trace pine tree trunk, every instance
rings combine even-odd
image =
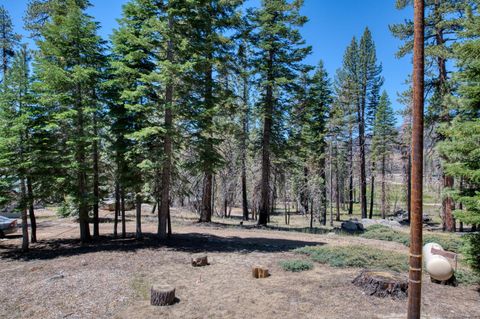
[[[97,118],[94,112],[93,119],[94,139],[92,148],[93,158],[93,201],[94,199],[93,206],[93,236],[98,239],[99,236],[99,196],[100,198],[99,191],[99,163],[98,140],[98,135]]]
[[[261,167],[262,171],[261,176],[261,193],[258,223],[260,225],[267,225],[270,208],[270,164],[270,148],[272,124],[272,120],[274,108],[273,83],[274,78],[273,69],[273,62],[274,54],[273,50],[269,50],[268,54],[267,71],[267,82],[265,100],[263,112],[263,123],[262,150],[262,158]]]
[[[366,173],[365,150],[365,129],[364,108],[365,102],[363,97],[363,101],[358,105],[357,112],[358,126],[359,134],[358,138],[359,142],[360,155],[360,194],[361,214],[362,218],[367,218],[367,200],[366,191],[367,193],[366,186],[367,182],[366,181]]]
[[[204,99],[205,109],[209,112],[215,107],[214,103],[213,88],[214,90],[213,69],[213,54],[214,50],[211,38],[213,32],[212,29],[212,21],[208,18],[206,22],[207,24],[205,33],[205,39],[207,47],[207,52],[206,56],[204,74],[205,78],[204,95]],[[211,222],[213,211],[213,180],[214,170],[210,158],[203,158],[204,164],[203,170],[204,175],[202,201],[201,209],[200,222]],[[214,146],[211,136],[207,136],[204,141],[205,145],[203,146],[206,151],[207,155],[214,156]],[[211,116],[207,116],[204,120],[204,126],[208,128],[213,127],[213,119]],[[211,3],[207,3],[211,11]]]
[[[335,167],[335,183],[336,211],[336,216],[335,220],[340,222],[340,175],[338,161],[338,145],[336,145],[336,151],[335,158],[336,156]]]
[[[243,50],[240,55],[243,63],[243,72],[242,76],[243,82],[243,87],[242,87],[244,110],[242,120],[241,153],[241,176],[242,198],[242,202],[243,220],[248,220],[249,218],[248,206],[247,187],[246,164],[247,147],[248,129],[249,104],[248,89],[248,76],[246,72],[247,66],[246,48],[242,46]]]
[[[204,178],[203,185],[202,205],[201,207],[200,222],[211,222],[212,212],[212,196],[213,178],[213,174],[211,173],[206,173]]]
[[[322,156],[320,162],[320,168],[321,186],[320,184],[321,190],[321,210],[322,222],[321,220],[322,225],[326,225],[327,213],[327,200],[326,173],[326,161],[325,156]],[[323,153],[325,153],[325,146],[323,146]]]
[[[412,181],[411,176],[412,164],[411,155],[409,151],[408,156],[408,161],[407,180],[407,204],[408,218],[408,222],[410,225],[411,217],[411,189]]]
[[[381,211],[382,219],[385,219],[386,217],[386,191],[385,172],[385,167],[386,159],[384,154],[382,157],[382,168],[381,175],[382,173],[381,190],[381,194],[382,192],[381,199]]]
[[[371,220],[373,217],[374,198],[375,194],[374,187],[375,189],[375,161],[372,161],[371,183],[370,204],[369,217]]]
[[[454,204],[453,199],[449,196],[445,196],[442,201],[443,218],[444,230],[450,232],[454,232],[455,230],[455,222],[453,216]],[[445,189],[452,188],[454,184],[454,180],[453,177],[444,174],[443,177],[443,188]]]
[[[28,195],[27,193],[28,199],[29,213],[31,232],[31,240],[32,244],[37,242],[36,229],[37,228],[34,207],[34,196],[33,192],[32,181],[30,177],[27,177],[27,189]]]
[[[330,177],[330,185],[329,183],[330,189],[330,226],[333,226],[333,166],[332,159],[333,161],[332,154],[332,143],[330,143],[329,159]]]
[[[121,210],[121,215],[122,233],[122,238],[126,238],[126,228],[125,203],[125,192],[123,186],[120,191]]]
[[[158,217],[159,221],[158,225],[157,236],[161,239],[165,239],[167,236],[167,226],[166,222],[169,209],[170,197],[170,183],[172,164],[172,144],[173,124],[173,93],[174,88],[172,82],[171,82],[166,85],[165,97],[164,124],[166,129],[164,137],[163,154],[164,158],[162,170],[162,188],[160,196],[160,204],[158,212]],[[167,60],[173,63],[174,58],[173,43],[169,38],[167,50]],[[171,31],[173,28],[173,18],[170,13],[169,15],[168,26]]]
[[[167,213],[167,238],[170,238],[172,234],[171,216],[170,207],[170,205],[169,205]]]
[[[27,210],[27,202],[28,202],[26,189],[25,184],[25,180],[23,176],[22,176],[20,180],[21,196],[21,208],[22,230],[22,251],[24,252],[28,251],[29,247],[28,225]]]
[[[117,180],[115,183],[115,206],[114,225],[114,237],[116,238],[118,235],[118,230],[117,232],[118,224],[118,218],[120,214],[120,188],[119,183]]]
[[[86,148],[83,139],[85,138],[84,123],[84,117],[82,101],[82,94],[81,87],[77,84],[76,90],[75,105],[77,113],[77,138],[78,138],[75,158],[76,156],[77,174],[77,197],[79,201],[79,213],[80,235],[81,242],[84,243],[90,240],[89,217],[88,205],[87,200],[88,196],[87,191],[86,160]]]
[[[353,166],[353,142],[352,133],[350,130],[349,147],[349,199],[348,214],[351,215],[353,214],[354,192],[353,181],[353,171],[354,173]]]
[[[142,203],[142,196],[140,191],[139,189],[136,193],[135,201],[136,211],[136,238],[137,240],[141,240],[143,237],[141,225],[141,221]]]

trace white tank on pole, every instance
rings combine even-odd
[[[432,250],[443,251],[445,250],[437,243],[426,243],[423,248],[423,254],[424,264],[426,271],[430,274],[431,278],[439,281],[443,281],[447,280],[451,278],[454,272],[453,268],[451,264],[447,258],[441,255],[432,253]]]

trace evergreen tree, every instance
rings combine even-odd
[[[20,40],[20,36],[14,32],[13,28],[13,24],[10,16],[8,12],[4,7],[5,6],[0,5],[0,53],[1,57],[0,63],[2,74],[2,79],[5,79],[7,71],[9,67],[10,62],[14,55],[16,46]]]
[[[366,132],[366,111],[372,114],[376,113],[374,109],[377,103],[377,93],[379,88],[383,82],[381,75],[382,67],[377,63],[375,46],[370,31],[366,28],[359,43],[358,52],[358,60],[356,64],[357,68],[358,90],[357,120],[358,122],[358,136],[360,156],[360,192],[361,212],[362,218],[367,218],[367,198],[366,194],[367,190],[366,186],[367,182],[366,171]],[[374,108],[369,111],[368,107]]]
[[[450,125],[444,125],[441,132],[448,138],[439,144],[439,150],[444,159],[444,166],[446,173],[462,181],[461,185],[459,183],[449,190],[449,194],[459,205],[454,217],[467,224],[476,225],[480,224],[480,209],[478,203],[480,199],[480,156],[478,151],[480,147],[480,58],[478,54],[480,50],[480,41],[478,37],[478,32],[480,28],[480,17],[478,13],[478,6],[480,2],[475,0],[476,11],[468,10],[468,17],[465,22],[465,30],[460,34],[465,40],[456,47],[455,53],[457,57],[459,70],[458,75],[460,100],[456,103],[452,103],[456,113],[454,118]],[[476,234],[467,238],[466,252],[468,261],[476,271],[480,271],[480,263],[478,258],[480,243],[480,236]]]
[[[267,224],[271,206],[271,180],[271,154],[276,136],[282,134],[280,119],[282,114],[288,106],[287,98],[292,92],[292,83],[303,67],[302,61],[312,49],[305,45],[298,28],[304,25],[307,20],[299,11],[303,4],[303,0],[295,0],[291,2],[284,0],[263,0],[261,7],[252,13],[252,21],[255,27],[254,40],[256,47],[255,66],[259,73],[259,81],[258,85],[261,93],[259,104],[261,108],[263,131],[262,135],[261,194],[258,224],[263,225]]]
[[[31,87],[31,79],[29,69],[29,61],[30,57],[26,46],[24,46],[16,55],[11,69],[7,75],[2,86],[2,93],[0,101],[0,129],[2,134],[0,134],[0,171],[5,173],[5,180],[10,182],[8,190],[11,195],[18,186],[20,190],[19,207],[17,208],[21,211],[23,236],[22,250],[27,251],[29,242],[28,233],[27,210],[30,210],[30,214],[32,229],[32,242],[36,242],[36,226],[33,208],[33,195],[31,186],[33,161],[32,152],[32,140],[34,109],[34,98]],[[27,191],[27,182],[29,186]]]
[[[89,223],[89,209],[92,196],[88,186],[88,176],[92,173],[87,154],[90,150],[92,138],[91,130],[93,114],[98,106],[95,93],[100,77],[103,58],[103,42],[96,34],[99,25],[93,21],[74,0],[66,0],[54,5],[50,20],[41,29],[41,37],[37,44],[39,48],[39,52],[35,65],[36,75],[41,83],[39,87],[42,103],[55,110],[55,123],[59,137],[58,141],[62,144],[63,157],[57,165],[64,165],[64,180],[69,193],[74,197],[78,209],[81,241],[85,242],[90,238]]]
[[[189,131],[193,147],[198,155],[198,159],[193,163],[196,169],[203,174],[202,191],[202,203],[200,207],[200,222],[210,222],[212,215],[212,205],[213,177],[218,168],[223,165],[223,160],[218,151],[218,146],[222,140],[221,126],[218,121],[228,112],[227,104],[230,99],[232,91],[221,84],[222,74],[229,73],[224,68],[230,68],[229,63],[234,48],[232,38],[225,34],[233,31],[240,25],[240,19],[238,9],[244,0],[230,0],[224,1],[200,0],[194,6],[194,15],[190,17],[193,36],[190,42],[190,52],[194,70],[189,76],[189,82],[193,91],[190,96],[191,124],[193,129]]]
[[[458,41],[457,34],[462,28],[462,22],[467,4],[471,2],[470,0],[448,0],[444,1],[428,0],[425,4],[426,15],[425,20],[425,37],[426,77],[426,91],[430,92],[427,119],[427,124],[435,128],[441,123],[448,123],[451,119],[448,103],[448,97],[455,92],[449,76],[448,63],[453,57],[453,51],[452,46]],[[407,20],[402,24],[391,25],[390,29],[393,35],[404,42],[397,52],[397,57],[402,57],[412,52],[413,44],[413,24],[412,20]],[[443,224],[444,229],[448,231],[455,231],[455,223],[452,212],[455,206],[453,201],[448,192],[443,194],[442,206]],[[444,189],[450,189],[454,183],[454,179],[443,172],[442,179]],[[403,9],[411,5],[413,1],[403,0],[396,0],[396,8]],[[445,138],[440,131],[436,129],[435,141],[441,141]]]
[[[384,220],[386,217],[387,203],[387,194],[385,177],[386,175],[386,165],[393,151],[393,149],[396,143],[395,139],[397,135],[397,132],[395,126],[395,117],[388,95],[384,90],[379,100],[378,107],[376,111],[374,125],[374,134],[372,140],[372,162],[380,162],[381,174],[381,215]]]

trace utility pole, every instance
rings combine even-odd
[[[412,210],[411,214],[410,231],[411,240],[409,262],[410,266],[409,271],[408,312],[408,319],[420,319],[421,299],[422,261],[422,228],[423,224],[422,217],[423,169],[423,123],[424,101],[424,0],[414,0],[414,35],[413,80],[412,140],[411,151],[412,166],[411,171],[411,202]]]

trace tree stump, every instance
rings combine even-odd
[[[270,276],[268,268],[261,266],[254,266],[252,269],[252,274],[254,278],[266,278]]]
[[[197,267],[199,267],[209,265],[207,256],[194,256],[193,258],[192,256],[191,262],[192,266]]]
[[[151,287],[151,305],[157,306],[161,306],[172,305],[175,301],[175,288],[171,286],[165,285],[155,285]]]
[[[408,289],[408,278],[405,276],[398,273],[394,273],[381,271],[377,271],[363,270],[352,282],[353,284],[362,288],[367,294],[381,297],[385,297],[389,296],[393,298],[403,299],[407,297]]]

